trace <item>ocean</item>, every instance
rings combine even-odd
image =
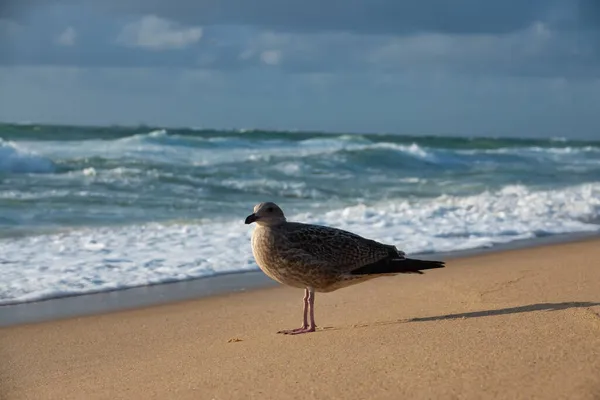
[[[257,202],[274,201],[282,207],[290,220],[331,225],[398,246],[409,254],[475,249],[551,235],[600,231],[600,141],[443,137],[382,134],[330,134],[314,132],[275,132],[256,130],[157,129],[148,127],[84,127],[0,124],[0,304],[9,304],[257,269],[250,250],[251,228],[242,222]]]

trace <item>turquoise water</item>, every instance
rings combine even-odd
[[[441,137],[371,134],[360,135],[292,132],[243,131],[104,127],[90,128],[60,126],[0,125],[0,269],[9,279],[0,285],[0,303],[183,279],[256,268],[249,251],[249,228],[242,223],[254,204],[268,200],[278,202],[292,219],[333,225],[396,244],[408,252],[432,252],[481,247],[519,239],[600,229],[600,141],[543,140]]]

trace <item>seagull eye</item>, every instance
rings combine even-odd
[[[273,212],[274,208],[273,210],[273,207],[269,207],[265,210],[268,212]]]

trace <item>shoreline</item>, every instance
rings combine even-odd
[[[335,293],[316,295],[317,331],[299,336],[277,335],[277,330],[297,327],[301,321],[302,290],[284,287],[227,294],[148,307],[0,329],[0,399],[144,399],[330,399],[363,398],[386,400],[407,399],[558,399],[596,400],[600,399],[600,267],[600,238],[499,251],[453,259],[447,267],[431,273],[375,279]]]
[[[258,269],[258,271],[233,272],[207,277],[119,289],[78,294],[0,305],[0,328],[6,327],[102,314],[156,306],[234,293],[272,288],[282,286],[268,277]],[[594,241],[600,238],[600,232],[579,232],[575,233],[553,235],[537,238],[520,240],[488,247],[441,253],[411,254],[412,258],[455,260],[490,254],[576,242]]]

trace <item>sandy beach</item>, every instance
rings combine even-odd
[[[302,290],[279,287],[225,295],[125,311],[0,329],[0,399],[368,399],[600,399],[600,239],[508,251],[449,260],[446,268],[417,276],[382,278],[329,294],[316,295],[317,333],[295,336],[276,335],[279,329],[296,327],[300,323]]]

